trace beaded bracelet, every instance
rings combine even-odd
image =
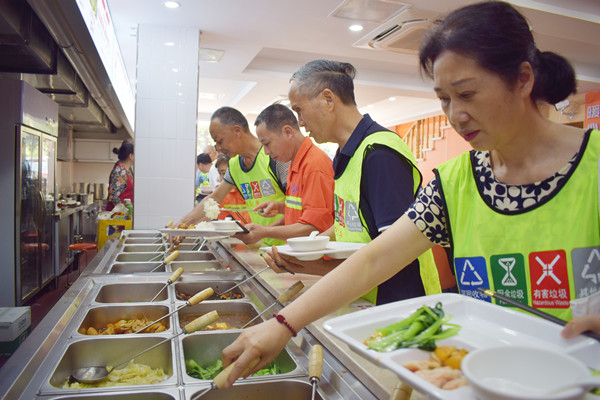
[[[285,317],[279,314],[273,314],[273,317],[280,323],[287,327],[291,332],[294,338],[295,337],[297,336],[297,333],[291,325],[286,321]]]

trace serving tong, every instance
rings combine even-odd
[[[277,298],[275,302],[274,302],[251,320],[244,325],[241,329],[243,329],[251,324],[255,320],[278,303],[282,305],[291,298],[303,289],[305,287],[301,281],[297,281],[287,289],[279,296]]]
[[[137,330],[132,333],[134,334],[139,333],[143,331],[154,324],[186,307],[195,305],[209,298],[214,294],[214,290],[211,288],[207,288],[198,293],[185,302],[185,304],[173,311],[169,313],[150,323],[142,328]]]

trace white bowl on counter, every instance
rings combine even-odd
[[[539,347],[513,346],[501,346],[477,349],[466,355],[461,364],[462,371],[475,392],[479,400],[582,400],[588,390],[579,387],[557,392],[551,391],[568,383],[580,381],[591,377],[591,372],[582,362],[566,353]]]
[[[235,230],[239,229],[239,227],[235,220],[230,219],[226,219],[224,220],[220,220],[210,221],[210,222],[215,229],[216,230]]]
[[[326,249],[330,239],[329,236],[316,236],[312,237],[308,236],[300,237],[291,238],[287,239],[287,243],[293,251],[301,252],[302,251],[318,251]]]

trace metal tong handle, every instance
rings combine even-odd
[[[167,281],[167,282],[161,289],[150,301],[151,302],[152,302],[159,296],[162,291],[179,278],[184,271],[183,267],[179,267],[170,277]]]
[[[171,254],[160,264],[156,267],[151,270],[150,272],[154,272],[154,271],[162,266],[167,264],[171,262],[179,256],[180,252],[177,250]]]
[[[251,276],[245,279],[239,283],[227,290],[217,295],[219,296],[230,292],[234,289],[238,287],[244,283],[258,275],[271,267],[268,266]]]
[[[317,385],[321,378],[322,373],[323,361],[323,349],[321,345],[314,345],[311,349],[309,357],[309,375],[310,381],[312,388],[311,400],[314,400],[316,393]]]
[[[292,285],[281,294],[277,299],[277,300],[256,316],[251,320],[244,325],[240,328],[243,329],[249,325],[255,320],[265,313],[268,310],[277,304],[277,302],[282,304],[287,301],[296,294],[303,289],[304,285],[301,281],[298,281]]]
[[[219,317],[217,311],[212,311],[197,318],[188,324],[184,327],[183,331],[175,335],[165,339],[154,345],[142,351],[137,353],[130,357],[116,364],[109,370],[108,374],[110,374],[116,367],[125,363],[133,359],[138,356],[147,352],[161,345],[166,342],[171,340],[183,334],[187,333],[191,333],[201,329],[217,320]]]
[[[208,298],[212,296],[214,292],[212,288],[207,288],[193,296],[193,297],[186,301],[186,304],[169,313],[150,323],[142,328],[137,330],[133,332],[134,334],[142,332],[149,327],[160,321],[165,318],[179,311],[186,306],[190,306],[195,305]]]

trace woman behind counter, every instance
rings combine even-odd
[[[123,141],[122,145],[118,148],[113,148],[113,153],[117,154],[119,161],[116,162],[110,174],[109,183],[107,205],[106,210],[110,211],[118,204],[124,202],[125,199],[129,199],[133,205],[133,165],[134,161],[133,148],[133,144],[127,141]]]
[[[598,203],[598,160],[600,153],[600,132],[583,130],[551,122],[540,113],[538,102],[556,104],[575,91],[574,70],[562,56],[538,50],[527,22],[510,4],[498,0],[470,5],[456,10],[435,27],[421,47],[419,60],[422,69],[434,82],[434,90],[452,126],[475,149],[439,166],[433,179],[405,214],[381,235],[322,278],[300,297],[281,310],[278,317],[244,330],[235,342],[223,351],[224,366],[237,359],[225,386],[229,388],[253,360],[261,360],[247,373],[253,373],[271,361],[298,330],[317,319],[330,314],[396,273],[398,269],[438,242],[452,246],[457,277],[465,270],[466,259],[486,284],[498,286],[502,280],[499,258],[515,258],[514,274],[527,303],[566,320],[572,319],[570,301],[587,299],[585,295],[600,290],[598,283],[580,278],[586,260],[582,257],[600,247],[600,227]],[[592,330],[597,316],[575,318],[572,322]],[[318,95],[309,102],[317,104],[322,100]],[[571,336],[574,330],[566,329],[564,336]],[[539,297],[547,291],[552,298]]]

